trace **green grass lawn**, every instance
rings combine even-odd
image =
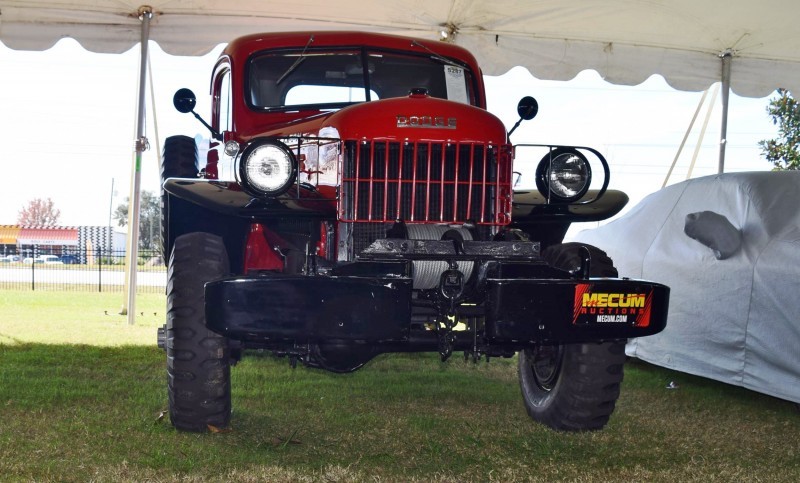
[[[107,346],[138,345],[155,345],[157,328],[165,323],[165,296],[161,294],[137,294],[135,310],[136,315],[136,325],[127,325],[127,315],[119,315],[126,294],[120,292],[80,292],[0,290],[0,344],[27,342],[49,344],[81,344]]]
[[[383,355],[352,375],[336,375],[300,367],[292,370],[286,361],[255,352],[232,370],[234,412],[230,431],[197,435],[176,432],[162,413],[167,409],[164,353],[155,347],[155,328],[163,323],[163,296],[142,296],[136,310],[145,313],[132,328],[118,314],[122,294],[0,292],[0,481],[499,481],[798,481],[800,477],[800,414],[795,405],[738,388],[636,362],[627,365],[621,399],[608,427],[599,433],[561,434],[530,421],[525,412],[517,384],[514,360],[500,360],[474,365],[456,357],[442,364],[435,355]],[[665,389],[672,380],[679,389]]]

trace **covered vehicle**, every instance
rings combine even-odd
[[[649,278],[673,287],[667,329],[652,337],[630,340],[626,347],[627,354],[658,365],[744,387],[784,399],[800,402],[800,303],[797,284],[800,262],[800,172],[753,172],[716,175],[675,184],[647,197],[626,215],[604,226],[579,233],[576,240],[601,246],[613,258],[621,276]]]

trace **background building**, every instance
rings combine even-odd
[[[2,256],[13,255],[18,255],[22,257],[35,257],[41,255],[55,255],[60,257],[66,255],[73,255],[82,263],[86,263],[88,258],[97,254],[107,254],[111,256],[117,248],[124,252],[124,234],[113,233],[109,226],[92,226],[70,227],[55,226],[51,227],[35,227],[12,225],[0,225],[0,252]]]

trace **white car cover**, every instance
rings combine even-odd
[[[661,334],[628,341],[627,354],[661,366],[714,379],[800,403],[800,172],[754,172],[717,175],[682,182],[650,195],[623,217],[604,226],[579,233],[575,240],[598,246],[609,253],[622,276],[652,280],[671,286],[668,324]],[[741,246],[726,258],[718,259],[719,253],[684,233],[687,215],[710,211],[723,216],[741,233]]]

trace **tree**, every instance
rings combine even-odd
[[[161,250],[160,236],[161,216],[160,201],[159,197],[148,191],[142,191],[140,202],[139,233],[139,248],[145,250]],[[117,222],[119,227],[127,226],[129,205],[129,199],[127,196],[125,201],[116,208],[113,217]]]
[[[775,166],[774,170],[800,170],[800,105],[786,89],[778,89],[778,96],[770,100],[767,111],[774,124],[779,126],[778,138],[759,141],[759,145],[765,158]]]
[[[58,224],[60,216],[60,210],[56,209],[53,202],[49,197],[45,200],[37,198],[28,203],[28,205],[19,211],[18,215],[17,224],[24,226],[38,226],[43,227],[54,226]]]

